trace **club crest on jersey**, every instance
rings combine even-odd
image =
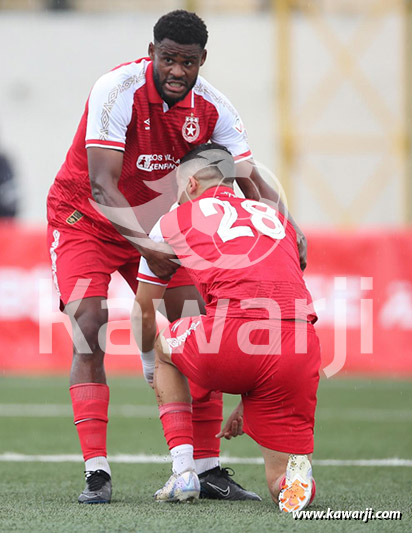
[[[195,141],[199,136],[200,132],[199,119],[198,117],[194,117],[193,114],[191,116],[187,116],[183,125],[182,129],[182,133],[183,137],[186,141],[191,143]]]

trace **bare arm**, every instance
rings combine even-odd
[[[92,193],[95,200],[100,204],[112,207],[130,207],[130,205],[118,188],[118,184],[122,170],[123,160],[123,152],[117,150],[94,147],[87,148],[89,174],[90,178]]]
[[[138,289],[136,295],[131,319],[133,332],[137,345],[141,351],[146,352],[153,350],[156,334],[156,310],[158,306],[153,300],[161,300],[166,289],[165,286],[156,285],[139,281]]]
[[[167,279],[177,270],[177,265],[168,259],[176,257],[153,250],[155,245],[147,236],[134,216],[133,211],[128,201],[120,191],[118,185],[122,169],[123,159],[123,152],[110,149],[91,147],[87,151],[89,172],[92,194],[95,201],[102,206],[110,208],[127,208],[116,210],[116,220],[111,215],[110,219],[115,228],[134,245],[139,252],[147,259],[153,272],[161,278]]]
[[[277,205],[278,210],[292,223],[297,235],[297,242],[300,260],[300,265],[302,270],[306,269],[307,259],[307,242],[305,236],[283,203],[279,195],[262,177],[254,164],[253,160],[250,159],[236,164],[237,176],[237,183],[246,197],[256,200],[269,200]]]
[[[166,287],[145,283],[140,280],[131,316],[131,322],[133,334],[140,351],[144,377],[149,384],[153,389],[153,382],[155,366],[155,355],[154,346],[156,335],[156,310],[157,306],[153,300],[163,298]]]

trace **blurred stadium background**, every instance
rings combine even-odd
[[[0,0],[0,47],[2,57],[0,83],[0,152],[9,155],[16,173],[19,195],[19,217],[0,223],[0,390],[3,383],[0,418],[13,424],[11,405],[51,402],[68,403],[68,394],[64,398],[55,391],[41,400],[24,376],[68,375],[71,357],[70,339],[51,290],[48,253],[45,242],[45,200],[49,188],[71,142],[91,86],[99,76],[116,65],[145,55],[155,21],[165,12],[179,7],[197,11],[205,20],[209,28],[208,60],[200,73],[225,93],[239,110],[248,131],[250,146],[270,182],[274,173],[282,184],[290,210],[309,238],[307,282],[318,304],[318,332],[323,346],[322,365],[330,379],[321,384],[319,458],[391,458],[397,455],[412,466],[411,392],[412,368],[412,67],[412,2],[408,0],[203,0]],[[110,295],[117,299],[117,308],[111,308],[112,329],[111,342],[112,353],[106,358],[109,375],[139,374],[140,370],[128,329],[128,313],[133,297],[121,279],[114,277]],[[0,452],[32,453],[21,444],[18,428],[24,418],[16,414],[15,426]],[[53,447],[59,454],[77,450],[74,431],[69,445]],[[350,434],[339,449],[339,424],[349,424]],[[228,453],[249,454],[249,448],[234,452],[229,444]],[[55,382],[42,379],[38,383],[46,388]],[[46,442],[36,448],[39,453],[47,453]],[[389,486],[397,473],[388,474]],[[39,316],[44,328],[39,336]],[[391,449],[395,440],[403,446]],[[58,378],[63,389],[67,380]],[[332,417],[336,426],[327,426]],[[365,446],[354,445],[358,438]],[[10,393],[15,385],[20,393]]]
[[[411,158],[412,2],[404,0],[314,0],[309,2],[286,0],[165,1],[53,0],[0,0],[0,43],[2,51],[2,75],[0,79],[0,150],[10,156],[16,170],[20,205],[18,219],[0,231],[0,320],[3,370],[61,370],[68,367],[70,356],[63,328],[56,326],[53,354],[39,354],[38,324],[39,302],[40,278],[50,278],[48,252],[44,244],[45,200],[49,188],[71,142],[91,86],[99,76],[117,64],[145,55],[155,21],[162,13],[180,6],[198,10],[209,26],[208,59],[201,73],[231,99],[243,117],[255,158],[269,170],[262,170],[270,182],[274,173],[282,184],[291,211],[309,237],[309,265],[305,277],[316,299],[326,299],[318,304],[325,367],[334,356],[335,324],[347,325],[347,359],[343,371],[402,376],[412,375],[412,293],[411,262],[412,173]],[[129,289],[116,278],[113,283],[112,296],[130,301]],[[47,322],[52,309],[43,293],[42,320]],[[113,366],[136,364],[129,359],[119,356]],[[126,318],[126,310],[113,310],[112,318]],[[367,326],[373,314],[373,333]]]

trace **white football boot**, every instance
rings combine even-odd
[[[172,474],[171,476],[164,486],[155,493],[154,497],[157,502],[171,502],[192,501],[199,498],[200,490],[200,483],[196,472],[189,470],[179,474]]]
[[[314,496],[314,481],[312,477],[312,467],[307,455],[290,455],[288,461],[286,472],[286,476],[282,479],[279,496],[279,507],[281,511],[288,512],[302,510],[310,504]]]

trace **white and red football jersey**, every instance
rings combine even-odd
[[[227,147],[236,160],[249,159],[251,155],[246,136],[240,117],[227,98],[199,75],[195,85],[185,98],[170,108],[161,98],[154,85],[152,62],[146,57],[133,62],[121,65],[100,78],[92,89],[72,145],[49,193],[48,200],[48,220],[52,225],[75,224],[77,228],[91,232],[104,239],[124,240],[108,220],[96,212],[88,200],[92,198],[88,170],[87,147],[100,147],[124,151],[123,167],[119,183],[120,190],[132,206],[139,206],[155,198],[163,198],[165,202],[143,212],[143,220],[139,220],[145,229],[150,229],[162,213],[166,212],[175,198],[175,178],[164,178],[178,166],[181,157],[196,146],[211,140]],[[162,182],[151,188],[151,182],[156,182],[162,178]]]
[[[264,203],[236,196],[231,188],[220,186],[210,188],[194,201],[185,203],[161,217],[149,236],[155,241],[168,243],[186,269],[205,301],[207,313],[212,315],[224,312],[229,316],[263,318],[299,319],[315,322],[317,318],[313,308],[311,295],[306,287],[300,267],[295,231],[291,223],[275,209]],[[167,286],[166,282],[153,274],[146,260],[142,257],[139,268],[138,281]],[[228,309],[224,302],[229,301]]]

